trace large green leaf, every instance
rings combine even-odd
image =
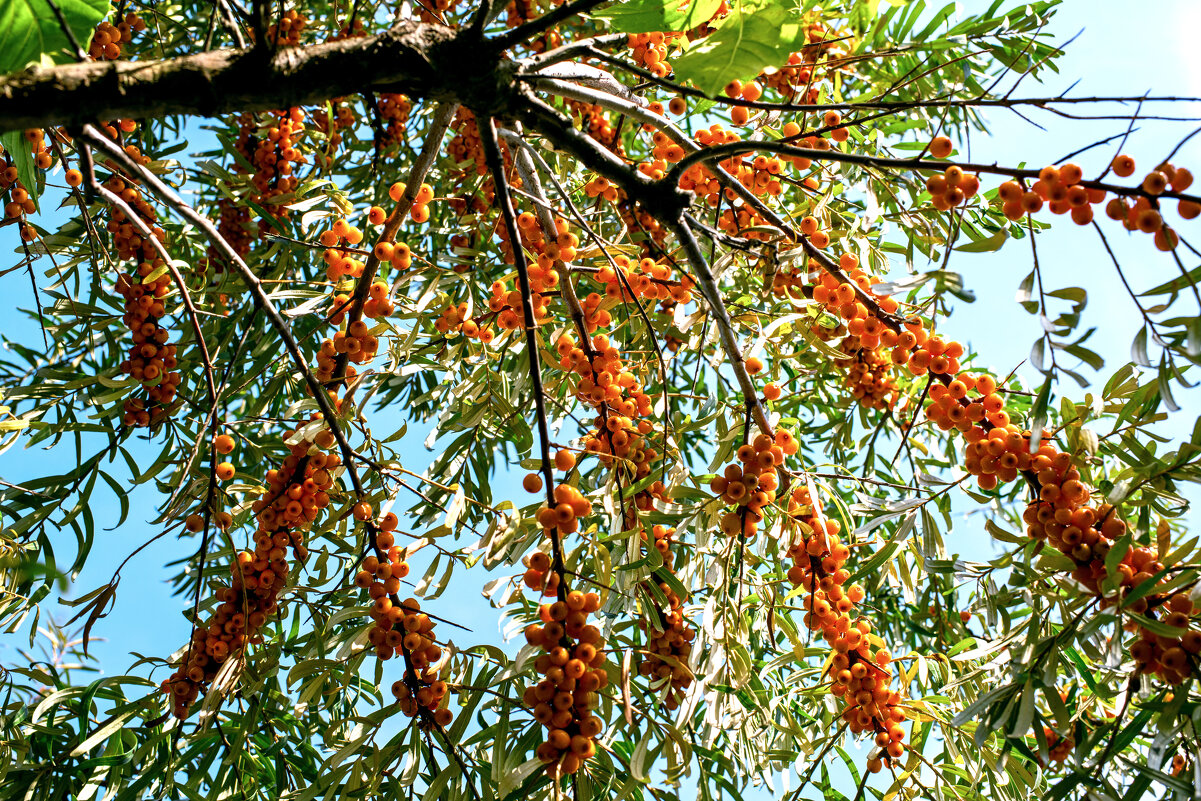
[[[783,6],[775,3],[742,3],[734,8],[714,33],[697,43],[673,62],[675,73],[681,80],[688,81],[707,94],[714,95],[734,79],[753,79],[766,67],[784,65],[791,54],[805,43],[805,32],[798,19]]]
[[[690,30],[708,21],[720,6],[720,0],[689,0],[682,4],[677,0],[631,0],[631,2],[620,2],[595,13],[595,16],[609,20],[614,31],[629,33],[646,33]]]
[[[11,131],[0,134],[0,146],[17,170],[19,180],[29,193],[36,205],[39,192],[37,177],[37,169],[31,152],[30,145],[21,131]]]
[[[52,61],[61,62],[73,60],[69,42],[50,4],[44,0],[0,0],[0,74],[11,73],[39,60],[45,53]],[[80,46],[86,46],[95,27],[108,13],[110,5],[109,0],[54,0]]]

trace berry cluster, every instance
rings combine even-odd
[[[684,34],[669,32],[631,33],[628,38],[627,45],[631,50],[634,62],[644,67],[658,77],[662,78],[668,76],[671,72],[671,68],[668,58],[669,45],[676,39],[681,38]]]
[[[299,176],[295,174],[296,168],[307,163],[307,156],[298,149],[305,130],[303,109],[294,108],[287,110],[267,112],[267,122],[260,125],[251,114],[243,114],[239,119],[240,130],[235,145],[238,151],[253,167],[252,182],[254,193],[252,199],[271,215],[286,218],[289,210],[283,205],[287,196],[299,186]],[[260,219],[260,231],[266,232],[270,225],[267,219]]]
[[[625,300],[631,297],[667,301],[686,304],[692,300],[693,281],[687,276],[681,276],[678,281],[673,280],[673,266],[663,260],[644,258],[637,260],[619,254],[614,257],[614,265],[602,267],[594,277],[605,286],[605,297],[616,300]]]
[[[468,305],[465,301],[458,304],[448,304],[440,313],[434,323],[435,329],[444,334],[452,335],[456,333],[460,333],[467,337],[476,338],[483,344],[487,344],[493,340],[495,333],[493,329],[485,323],[468,317]]]
[[[1141,636],[1132,649],[1138,672],[1157,675],[1171,684],[1181,683],[1196,670],[1201,647],[1201,628],[1191,628],[1192,602],[1186,594],[1145,593],[1143,585],[1167,568],[1149,548],[1129,547],[1117,564],[1118,592],[1105,591],[1110,574],[1106,559],[1127,528],[1115,508],[1107,504],[1091,506],[1092,492],[1082,480],[1070,454],[1058,450],[1045,432],[1036,449],[1031,446],[1032,433],[1013,423],[997,384],[991,376],[960,372],[959,358],[964,354],[963,344],[930,334],[919,320],[894,328],[884,323],[879,314],[891,314],[896,308],[893,298],[872,296],[868,288],[875,282],[874,276],[859,283],[871,308],[856,299],[854,319],[863,319],[864,333],[858,334],[860,353],[878,338],[878,347],[891,349],[891,364],[904,367],[912,377],[932,376],[925,415],[940,429],[962,433],[966,446],[963,465],[985,491],[1023,477],[1037,495],[1024,513],[1028,536],[1053,546],[1076,564],[1071,576],[1105,604],[1116,604],[1136,588],[1143,596],[1132,601],[1129,608],[1158,622],[1166,622],[1180,634],[1163,635],[1131,623]],[[815,300],[850,310],[854,288],[826,274],[812,291]],[[1045,173],[1046,185],[1076,186],[1077,176],[1060,168],[1057,178]],[[849,271],[858,268],[844,255],[841,266]],[[737,531],[737,519],[731,519],[731,527]]]
[[[307,25],[308,20],[304,15],[295,9],[289,9],[280,16],[277,21],[268,26],[265,37],[266,41],[275,46],[295,46],[300,44],[302,32]]]
[[[219,603],[206,625],[196,625],[184,657],[174,673],[162,683],[162,690],[173,697],[173,713],[182,720],[204,687],[211,682],[224,662],[242,652],[246,645],[261,640],[260,630],[278,608],[278,597],[286,583],[289,572],[287,549],[291,547],[294,560],[305,560],[304,533],[330,501],[328,493],[335,482],[331,472],[341,463],[338,455],[330,451],[335,441],[329,429],[321,429],[309,440],[300,438],[280,465],[266,473],[267,493],[251,505],[258,522],[253,551],[239,551],[231,567],[231,579],[216,592]],[[234,467],[227,461],[218,466],[218,477],[232,477]],[[288,438],[300,437],[306,425],[289,432]],[[316,414],[306,424],[320,418]]]
[[[603,730],[603,721],[592,713],[598,704],[598,691],[608,685],[603,640],[599,628],[587,622],[587,616],[599,610],[600,600],[596,593],[560,592],[560,600],[539,605],[540,623],[530,624],[525,631],[526,642],[543,650],[535,661],[535,669],[542,678],[524,692],[523,700],[547,731],[546,738],[535,751],[552,778],[575,773],[584,762],[596,754],[595,740]]]
[[[107,227],[119,260],[137,263],[133,272],[119,275],[115,287],[126,303],[122,320],[130,330],[133,343],[121,367],[122,373],[141,381],[146,397],[131,397],[124,402],[123,423],[128,426],[149,427],[165,418],[182,380],[181,373],[174,371],[178,364],[176,346],[168,343],[170,334],[159,322],[166,312],[164,300],[171,292],[171,278],[158,251],[150,241],[145,240],[120,209],[113,209]],[[156,214],[135,184],[113,175],[104,182],[105,187],[122,198],[161,243],[165,243],[165,232],[155,224]]]
[[[763,519],[763,509],[774,502],[779,484],[778,470],[784,463],[786,456],[795,455],[799,450],[799,444],[787,429],[777,428],[773,438],[763,434],[758,435],[752,443],[740,446],[737,452],[738,463],[728,464],[723,474],[715,476],[710,483],[710,490],[728,506],[733,507],[721,519],[721,530],[727,535],[754,538]]]
[[[96,61],[105,60],[115,60],[121,58],[123,51],[123,45],[132,43],[132,33],[145,30],[146,26],[144,21],[134,12],[129,12],[115,25],[106,20],[99,23],[88,48],[88,54],[91,59]]]
[[[639,626],[647,635],[647,654],[638,667],[639,674],[652,680],[651,689],[664,688],[666,692],[664,703],[669,710],[677,709],[683,692],[692,684],[693,674],[688,665],[696,633],[683,614],[683,601],[666,581],[657,582],[657,588],[667,600],[666,610],[651,607],[639,621]],[[674,558],[672,550],[677,529],[663,525],[654,525],[651,532],[654,547],[664,559],[661,570],[674,574]],[[640,536],[646,541],[646,533],[644,528]]]
[[[830,692],[843,701],[842,717],[853,734],[872,734],[879,751],[866,761],[869,772],[879,772],[886,761],[900,758],[904,752],[905,733],[900,724],[907,718],[900,693],[891,689],[890,652],[873,644],[871,623],[864,617],[851,618],[855,608],[866,596],[859,584],[846,585],[851,573],[844,567],[851,550],[839,538],[839,523],[823,518],[816,499],[805,486],[793,490],[789,503],[789,518],[795,526],[794,542],[787,553],[793,564],[786,574],[790,583],[804,591],[804,623],[811,631],[819,632],[834,651],[826,671],[831,680]]]
[[[931,203],[940,212],[964,204],[978,193],[980,184],[978,176],[967,173],[956,164],[947,167],[941,175],[933,175],[926,180],[925,185],[931,196]]]
[[[434,621],[422,611],[417,599],[409,598],[389,608],[389,629],[385,631],[377,626],[373,631],[384,631],[382,642],[377,645],[377,653],[388,653],[394,651],[405,658],[406,665],[403,677],[392,684],[391,691],[398,702],[403,713],[411,717],[429,716],[438,727],[446,727],[453,719],[453,712],[443,704],[447,691],[446,682],[440,679],[435,663],[442,657],[442,649],[436,642],[433,635]]]

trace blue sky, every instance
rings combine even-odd
[[[1201,97],[1201,62],[1194,37],[1201,28],[1201,4],[1191,0],[1159,0],[1140,13],[1130,3],[1113,0],[1067,0],[1048,29],[1059,42],[1081,33],[1060,62],[1060,77],[1050,77],[1044,87],[1025,82],[1014,96],[1055,95],[1078,79],[1073,95],[1137,95],[1143,92]],[[167,536],[145,549],[128,563],[112,612],[95,627],[92,650],[105,674],[124,672],[132,660],[131,652],[164,657],[185,642],[190,628],[181,613],[188,601],[170,596],[165,563],[181,556],[179,541]],[[994,254],[955,254],[950,263],[978,298],[974,304],[958,304],[957,313],[941,325],[944,332],[970,343],[985,364],[1005,373],[1027,358],[1031,343],[1042,333],[1037,320],[1013,303],[1014,291],[1030,267],[1029,241],[1012,241]],[[1091,293],[1084,325],[1098,326],[1090,345],[1108,358],[1094,385],[1102,385],[1109,371],[1127,362],[1130,342],[1137,330],[1137,315],[1096,236],[1064,219],[1038,239],[1039,258],[1048,287],[1086,285]],[[1043,165],[1082,145],[1124,130],[1122,121],[1072,122],[1041,111],[1031,113],[1044,132],[1006,111],[991,111],[995,136],[971,139],[972,160]],[[132,491],[133,519],[118,530],[104,533],[83,575],[76,577],[72,593],[81,594],[106,581],[122,558],[158,531],[144,521],[158,500],[154,490],[145,486]],[[1107,220],[1101,221],[1138,291],[1176,273],[1171,261],[1154,250],[1147,235],[1127,235]],[[470,625],[474,632],[454,638],[500,643],[496,614],[477,593],[450,591],[431,606],[438,614]],[[1132,135],[1126,150],[1149,168],[1193,128],[1189,124],[1148,122]],[[12,449],[0,456],[0,478],[20,484],[23,478],[64,469],[61,453]],[[949,539],[948,546],[970,558],[986,558],[995,551],[978,523],[966,520]],[[1189,431],[1198,410],[1196,391],[1177,395],[1183,410],[1161,428],[1176,435]],[[16,271],[0,277],[0,294],[31,307],[28,275]],[[407,467],[420,472],[434,455],[422,447],[425,429],[408,434]],[[117,520],[117,504],[105,491],[98,491],[93,511],[101,528]],[[28,341],[38,341],[41,334],[24,319],[8,314],[5,322],[10,336],[18,332]],[[516,474],[499,479],[494,496],[524,502]],[[1201,137],[1185,147],[1176,161],[1201,173]],[[1114,152],[1110,146],[1078,158],[1088,174],[1097,172]],[[0,663],[10,660],[24,639],[18,635],[0,635]],[[1160,106],[1182,116],[1201,116],[1201,104]],[[15,247],[15,233],[12,227],[0,230],[0,247]],[[72,611],[49,603],[45,611],[64,621]],[[987,2],[964,2],[960,8],[968,12],[986,9]],[[1083,391],[1071,385],[1059,388],[1079,399]],[[1032,378],[1029,365],[1020,372]]]

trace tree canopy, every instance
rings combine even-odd
[[[1173,117],[1184,97],[1037,95],[1063,53],[1045,33],[1057,0],[934,8],[919,0],[401,0],[210,1],[0,0],[0,239],[12,246],[5,272],[29,275],[30,294],[9,296],[0,367],[0,621],[6,637],[0,729],[0,798],[849,799],[1123,799],[1201,796],[1201,550],[1186,524],[1201,444],[1189,370],[1201,359],[1201,270],[1189,237],[1201,207],[1187,163],[1189,135],[1165,154],[1126,147],[1141,121]],[[1028,332],[996,331],[978,314],[979,342],[946,333],[972,310],[973,283],[955,270],[971,253],[1028,252],[1028,273],[1010,281],[1030,319],[1031,359],[1002,368],[975,347]],[[128,566],[143,549],[168,543],[173,557],[162,569],[178,599],[157,648],[94,678],[94,639],[122,640],[104,618],[152,576]],[[1054,164],[972,160],[994,111],[1116,122],[1122,134],[1068,143]],[[1119,277],[1131,353],[1096,350],[1084,312],[1102,272]],[[1039,261],[1039,243],[1062,227],[1109,255],[1059,287]],[[118,532],[150,526],[108,579],[88,570]],[[962,541],[988,533],[996,551],[965,559]],[[489,612],[462,620],[455,598],[483,597]]]

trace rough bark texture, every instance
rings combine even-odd
[[[231,112],[265,110],[320,103],[331,98],[367,91],[400,92],[415,98],[446,99],[464,103],[482,112],[502,113],[514,96],[511,65],[495,49],[477,37],[441,26],[404,20],[383,34],[276,51],[223,49],[158,61],[89,62],[46,69],[37,67],[0,79],[0,132],[63,125],[78,125],[122,118],[136,119],[180,114],[209,116]]]

